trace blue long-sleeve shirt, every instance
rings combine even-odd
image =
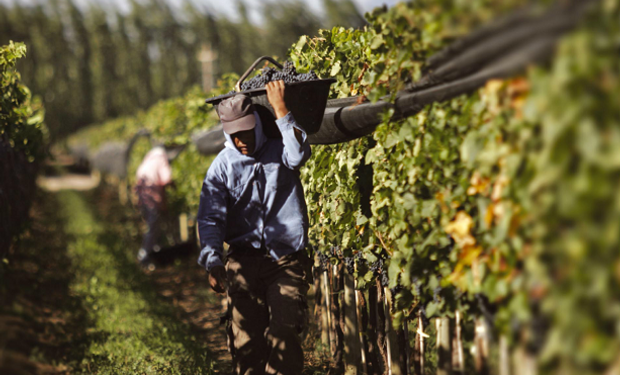
[[[276,121],[283,139],[267,139],[262,132],[262,127],[257,115],[256,138],[256,151],[251,155],[244,155],[229,143],[218,155],[210,167],[203,183],[197,220],[199,228],[201,251],[198,262],[209,271],[214,267],[223,265],[222,257],[224,240],[233,248],[256,249],[267,249],[270,255],[276,260],[283,256],[304,249],[308,240],[308,224],[307,209],[298,170],[308,159],[311,153],[306,134],[296,123],[291,113]],[[299,142],[295,135],[295,128],[300,130],[303,142]]]

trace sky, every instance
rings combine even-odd
[[[235,18],[236,0],[188,0],[196,4],[204,6],[212,12],[216,14],[221,14],[229,18]],[[384,4],[392,6],[400,0],[353,0],[357,5],[362,14]],[[97,3],[103,5],[111,4],[116,5],[122,9],[129,9],[129,0],[73,0],[80,6],[87,6],[88,4]],[[266,2],[276,0],[243,0],[248,8],[251,19],[256,22],[260,22],[260,6]],[[319,14],[322,12],[322,0],[305,0],[305,3],[313,10]],[[43,2],[46,0],[0,0],[0,3],[11,4],[11,3],[30,4],[39,2]],[[178,7],[182,5],[186,0],[166,0],[172,5]]]

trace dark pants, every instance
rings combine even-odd
[[[142,203],[141,208],[142,215],[148,226],[148,232],[144,235],[142,243],[142,248],[149,254],[153,253],[154,249],[156,245],[161,232],[161,220],[162,216],[160,210],[155,206],[150,206]]]
[[[147,255],[152,254],[160,236],[161,230],[162,214],[165,210],[165,195],[163,186],[153,185],[147,185],[143,179],[137,183],[135,188],[139,201],[139,205],[143,218],[148,226],[148,231],[143,238],[142,247],[145,251]]]
[[[262,252],[254,251],[234,251],[228,258],[226,266],[229,283],[228,296],[229,309],[231,313],[234,354],[237,375],[271,374],[298,375],[302,373],[304,358],[301,343],[301,335],[307,327],[307,307],[306,296],[308,289],[306,274],[307,255],[303,251],[283,257],[278,262]]]

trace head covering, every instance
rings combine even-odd
[[[263,131],[262,124],[260,117],[257,112],[253,112],[253,116],[255,125],[254,129],[255,141],[255,147],[253,153],[249,155],[253,155],[257,153],[267,141],[267,138]],[[236,147],[232,139],[231,135],[224,131],[224,135],[226,140],[225,147],[232,149],[238,152],[240,152]]]
[[[218,106],[218,114],[222,123],[225,134],[231,134],[252,129],[255,127],[254,107],[249,97],[242,94],[238,94],[221,102]]]

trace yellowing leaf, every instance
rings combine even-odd
[[[456,216],[455,219],[445,226],[444,229],[446,233],[450,235],[461,248],[465,248],[469,246],[473,246],[477,243],[475,239],[470,233],[473,226],[473,219],[464,211],[459,211]]]

